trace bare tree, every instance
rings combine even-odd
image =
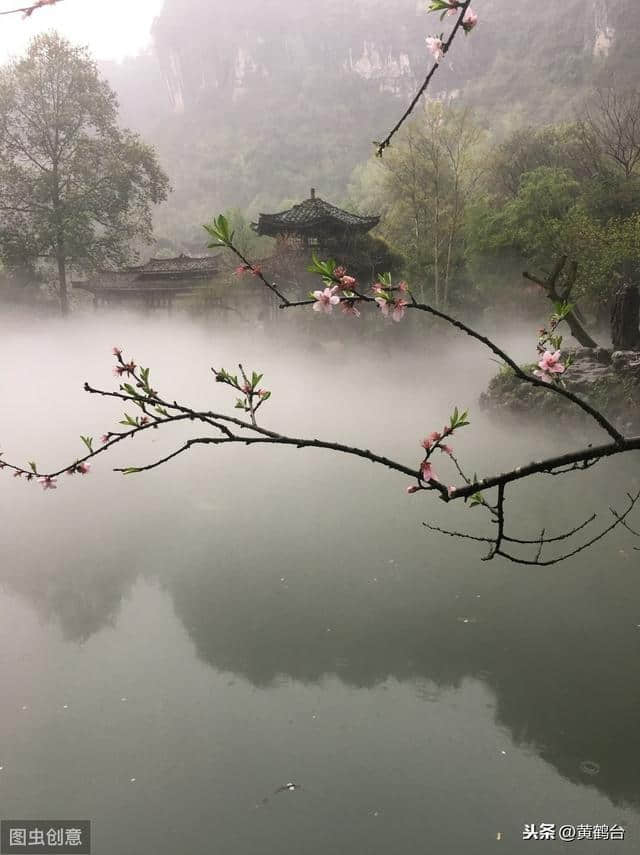
[[[617,169],[621,169],[627,180],[635,173],[640,162],[640,89],[621,90],[612,87],[596,90],[591,103],[586,107],[583,118],[578,122],[579,132],[585,151],[596,169],[605,162]]]

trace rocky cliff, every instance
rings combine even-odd
[[[242,0],[234,5],[218,0],[167,0],[161,15],[154,24],[153,37],[169,103],[179,112],[217,97],[236,99],[256,88],[282,86],[295,74],[297,84],[303,82],[311,68],[324,68],[328,78],[344,73],[375,84],[379,91],[406,97],[424,73],[427,60],[423,38],[441,27],[437,16],[426,14],[427,1],[397,0],[392,4],[371,0],[329,0],[321,4],[307,0],[280,0],[268,2]],[[505,95],[507,88],[528,91],[532,83],[563,77],[568,86],[587,83],[595,73],[620,66],[614,55],[630,46],[640,26],[640,5],[630,0],[544,0],[533,3],[529,0],[475,0],[482,21],[473,39],[461,40],[450,56],[448,79],[437,82],[449,90],[478,84],[495,76],[486,90]],[[538,69],[534,80],[527,79],[531,66]]]
[[[313,185],[328,199],[345,203],[345,188],[354,167],[372,154],[371,141],[386,133],[422,79],[429,64],[424,38],[442,29],[438,16],[426,14],[427,0],[322,0],[224,0],[167,0],[153,28],[153,55],[103,69],[118,92],[123,120],[157,146],[176,190],[159,221],[160,231],[175,235],[177,223],[201,223],[214,212],[233,206],[248,210],[250,214],[299,201]],[[640,1],[623,0],[473,0],[481,21],[471,38],[459,38],[435,81],[429,97],[452,96],[472,105],[495,134],[515,125],[570,118],[586,93],[597,82],[635,80],[637,36],[640,32]]]

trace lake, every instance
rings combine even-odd
[[[482,511],[444,504],[431,495],[406,495],[407,478],[370,463],[313,449],[243,447],[197,448],[152,472],[124,477],[110,470],[160,458],[191,433],[183,425],[143,436],[96,459],[90,476],[61,479],[55,493],[0,473],[0,800],[2,819],[91,819],[94,855],[176,855],[193,851],[236,855],[379,855],[391,853],[519,853],[533,849],[522,837],[525,824],[623,826],[626,841],[576,839],[575,852],[614,855],[637,850],[640,839],[640,681],[640,585],[637,540],[623,529],[566,563],[546,568],[483,561],[478,545],[430,533],[421,522],[486,532]],[[476,395],[496,368],[481,347],[454,337],[406,341],[399,326],[363,342],[338,339],[347,319],[317,318],[297,336],[284,318],[275,328],[260,330],[175,318],[97,315],[61,321],[12,317],[0,321],[0,446],[9,461],[36,460],[42,469],[54,469],[83,454],[79,435],[115,430],[123,408],[82,392],[83,381],[114,389],[112,345],[151,368],[152,383],[163,395],[202,407],[233,408],[234,395],[213,381],[209,366],[260,368],[273,397],[263,409],[265,427],[360,445],[417,466],[423,436],[441,427],[455,405],[470,408],[472,425],[455,435],[455,451],[472,471],[488,473],[581,441],[578,431],[492,421],[479,412]],[[510,519],[524,536],[558,532],[597,511],[603,527],[640,479],[640,458],[629,456],[562,479],[541,476],[511,491]],[[518,358],[533,358],[536,330],[529,341],[511,336]],[[565,852],[566,843],[539,840],[543,852]],[[453,484],[452,470],[438,460],[442,479]]]

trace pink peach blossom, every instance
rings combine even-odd
[[[463,18],[462,23],[463,28],[467,33],[474,29],[478,22],[478,16],[473,9],[469,7]]]
[[[257,265],[242,264],[234,269],[234,275],[238,277],[242,277],[246,273],[251,273],[256,276],[259,276],[261,273],[261,267]]]
[[[440,63],[444,57],[443,43],[441,39],[437,37],[427,37],[426,42],[427,48],[434,58],[436,63]]]
[[[342,312],[346,315],[350,315],[356,317],[360,317],[360,312],[353,301],[354,300],[341,300],[341,306]]]
[[[404,316],[406,308],[409,304],[408,301],[401,298],[398,298],[393,301],[393,306],[392,317],[393,321],[399,322]]]
[[[345,275],[340,278],[341,285],[345,288],[351,288],[356,282],[356,280],[353,276]]]
[[[415,485],[411,485],[406,488],[407,495],[408,494],[413,494],[419,491],[420,487]]]
[[[343,265],[339,265],[334,269],[333,274],[334,278],[339,281],[342,277],[346,275],[346,269]]]
[[[76,467],[76,472],[84,475],[89,473],[91,469],[91,464],[86,462],[80,462]]]
[[[421,442],[421,446],[426,450],[430,449],[434,443],[441,439],[441,435],[438,431],[434,431],[427,437]]]
[[[451,446],[447,445],[441,445],[440,448],[441,451],[451,456],[453,454],[453,450]]]
[[[313,305],[313,310],[317,312],[322,312],[329,313],[333,311],[333,306],[340,303],[340,297],[335,294],[338,289],[338,286],[331,286],[333,287],[328,287],[323,290],[317,290],[312,293],[316,301]]]
[[[51,489],[57,489],[56,481],[53,477],[49,476],[45,476],[38,479],[38,483],[40,483],[44,490]]]
[[[376,297],[375,300],[384,316],[389,316],[389,301],[383,297]]]
[[[400,281],[397,286],[400,291],[403,292],[408,292],[409,288],[408,289],[408,284],[404,281]]]
[[[560,362],[561,354],[559,350],[554,352],[547,350],[543,353],[538,365],[540,370],[534,371],[534,375],[546,383],[552,382],[555,375],[564,373],[566,369],[565,365]]]
[[[427,481],[434,480],[438,480],[436,477],[430,462],[424,461],[421,467],[421,475],[423,480]]]
[[[560,362],[561,356],[561,352],[558,350],[554,352],[546,350],[543,354],[541,359],[538,364],[542,370],[548,373],[563,373],[565,370],[565,366]]]
[[[546,383],[552,383],[554,379],[554,375],[545,372],[540,370],[536,370],[532,373],[541,380]]]

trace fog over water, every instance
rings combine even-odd
[[[0,473],[0,793],[4,816],[91,818],[96,855],[167,855],[178,852],[263,853],[372,853],[525,851],[521,826],[532,822],[624,824],[626,842],[586,843],[581,851],[629,852],[640,836],[639,708],[640,586],[632,536],[624,530],[564,564],[544,569],[482,561],[477,545],[433,534],[421,522],[485,533],[483,513],[423,495],[406,496],[407,478],[365,461],[314,449],[259,447],[197,448],[150,473],[122,477],[111,467],[144,464],[167,453],[195,429],[182,425],[148,434],[96,459],[90,476],[60,479],[55,493]],[[263,408],[263,425],[296,436],[318,436],[368,448],[417,466],[422,436],[441,427],[455,405],[470,409],[472,425],[455,436],[455,450],[470,472],[489,473],[579,442],[580,432],[491,420],[479,410],[477,395],[497,368],[479,344],[434,332],[410,345],[397,326],[363,341],[339,339],[345,319],[316,317],[308,325],[286,318],[263,331],[190,319],[102,314],[62,320],[10,318],[0,322],[0,447],[9,462],[36,460],[41,469],[55,469],[83,453],[79,434],[102,435],[122,418],[120,405],[82,392],[82,382],[114,389],[112,346],[151,369],[152,385],[164,396],[197,406],[232,411],[234,395],[213,381],[209,366],[260,370],[273,399]],[[508,513],[524,537],[560,531],[597,511],[602,525],[640,479],[639,463],[631,456],[564,479],[541,477],[514,490]],[[526,359],[535,347],[535,333],[506,340],[517,359]],[[454,471],[438,459],[436,469],[444,482],[455,483]],[[296,792],[273,793],[288,780],[302,785]],[[563,843],[546,841],[545,852],[560,852]]]

